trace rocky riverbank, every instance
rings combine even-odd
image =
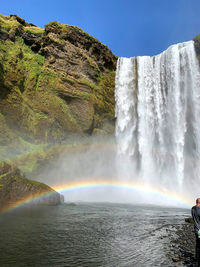
[[[192,223],[184,223],[186,224],[178,225],[174,225],[169,231],[169,236],[171,240],[170,243],[170,252],[166,255],[172,259],[174,267],[177,266],[177,267],[182,266],[192,267],[196,266],[195,255],[195,237],[193,227],[194,227]]]

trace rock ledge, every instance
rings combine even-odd
[[[57,205],[62,204],[63,200],[62,196],[54,190],[48,186],[42,183],[35,181],[26,179],[24,175],[15,167],[8,164],[4,162],[0,162],[0,211],[8,208],[14,206],[19,203],[27,203],[37,205]]]

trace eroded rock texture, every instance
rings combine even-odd
[[[114,85],[116,62],[116,58],[108,48],[97,40],[79,28],[74,26],[66,25],[56,22],[51,22],[42,29],[35,26],[14,15],[8,17],[0,15],[0,119],[3,123],[0,126],[0,145],[7,141],[12,142],[13,138],[20,136],[27,140],[32,140],[40,142],[60,141],[66,139],[70,133],[76,133],[88,135],[98,131],[113,132],[113,127],[105,127],[105,124],[114,125]]]

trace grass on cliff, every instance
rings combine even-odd
[[[74,117],[72,116],[67,104],[57,95],[57,89],[62,83],[63,75],[55,73],[47,68],[44,63],[44,57],[39,54],[33,52],[24,42],[22,38],[17,37],[15,43],[9,40],[5,41],[0,41],[0,66],[2,70],[0,77],[0,82],[5,90],[5,95],[8,87],[10,92],[7,97],[7,103],[11,103],[14,104],[19,113],[18,117],[22,115],[22,121],[20,122],[30,133],[30,137],[37,137],[38,134],[42,134],[41,139],[56,139],[63,138],[65,134],[62,128],[74,130],[78,130],[79,127]],[[75,83],[72,79],[65,77],[70,84]],[[85,94],[79,96],[86,99],[90,96]],[[62,125],[59,128],[58,125]]]
[[[80,82],[88,86],[92,89],[92,91],[94,98],[95,118],[96,127],[101,127],[101,126],[104,121],[104,119],[111,119],[111,121],[114,117],[114,98],[115,78],[115,71],[105,72],[102,76],[98,76],[98,80],[97,85],[84,78],[80,79]]]
[[[22,38],[16,36],[15,41],[5,40],[7,41],[0,41],[0,86],[4,99],[0,99],[0,107],[2,115],[9,119],[10,125],[14,124],[17,129],[24,131],[24,136],[28,136],[33,142],[35,138],[40,142],[48,142],[64,140],[67,133],[80,131],[86,126],[81,121],[80,117],[87,113],[85,108],[83,114],[78,115],[79,110],[76,111],[72,103],[71,107],[67,98],[68,94],[72,98],[77,98],[80,104],[80,99],[88,107],[89,113],[88,117],[84,120],[93,122],[95,115],[95,127],[101,125],[105,118],[113,118],[114,110],[113,98],[114,92],[114,73],[107,72],[102,75],[95,84],[86,79],[78,78],[70,74],[64,74],[57,71],[50,67],[42,55],[33,52],[30,47],[25,44]],[[17,21],[15,17],[8,17],[0,16],[0,25],[11,29],[17,25],[23,27],[21,30],[37,34],[41,34],[44,30],[27,24],[24,26]],[[46,30],[55,28],[56,33],[60,32],[70,34],[71,30],[76,32],[83,33],[86,39],[89,35],[75,26],[65,25],[56,22],[52,22],[47,25]],[[95,78],[96,79],[100,72],[96,61],[83,52],[83,56],[93,70]],[[3,138],[3,126],[0,125],[0,145]],[[81,88],[80,83],[86,84],[89,88],[85,91]],[[0,150],[4,153],[4,148],[0,146]],[[56,38],[56,42],[60,40],[61,36]],[[93,117],[93,106],[95,110],[95,114]]]
[[[200,34],[198,35],[197,36],[193,38],[196,52],[199,62],[200,64]]]
[[[20,25],[18,21],[17,23],[17,20],[13,18],[11,18],[8,16],[4,16],[0,14],[0,26],[6,30],[9,31],[11,28],[16,27]]]
[[[25,28],[24,26],[24,31],[27,32],[37,35],[39,35],[43,34],[45,30],[42,28],[41,28],[34,26],[26,26]]]
[[[0,64],[3,64],[4,81],[9,81],[9,86],[14,87],[12,83],[13,81],[19,85],[22,84],[21,86],[28,87],[30,82],[33,87],[36,83],[39,75],[44,64],[44,57],[40,55],[33,52],[29,47],[25,45],[23,39],[17,36],[15,43],[9,40],[5,41],[0,41]],[[24,84],[21,83],[24,81]]]
[[[14,16],[12,17],[8,16],[4,16],[0,14],[0,21],[1,31],[2,29],[5,33],[6,32],[10,33],[11,31],[16,29],[19,28],[23,29],[26,32],[28,32],[32,34],[39,35],[40,35],[44,33],[44,29],[36,26],[28,25],[24,25],[20,24]],[[21,19],[22,21],[24,20],[22,19]]]
[[[50,22],[46,25],[45,26],[46,30],[51,29],[52,32],[60,33],[64,31],[65,32],[69,32],[70,34],[70,31],[75,32],[77,32],[88,37],[89,39],[96,40],[99,44],[100,42],[100,41],[86,32],[82,30],[82,29],[77,26],[72,25],[64,24],[61,23],[56,21],[51,21],[53,22]]]
[[[19,183],[19,182],[24,185],[30,190],[33,189],[31,188],[38,189],[39,191],[43,190],[41,191],[52,193],[56,191],[54,190],[47,185],[41,182],[36,181],[34,180],[26,179],[23,174],[19,174],[21,173],[15,168],[14,170],[13,167],[13,165],[11,165],[10,168],[12,171],[12,168],[14,171],[10,176],[9,172],[10,170],[8,170],[8,172],[3,173],[5,174],[0,175],[0,191],[5,190],[5,188],[8,193],[12,188],[12,182],[17,183],[15,182]],[[8,179],[10,179],[9,184],[8,181],[7,183]],[[4,189],[4,184],[6,185]],[[15,170],[15,169],[16,169],[16,173]],[[5,178],[7,179],[2,179]],[[17,189],[16,187],[15,189]]]

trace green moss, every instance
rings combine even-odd
[[[98,73],[97,76],[100,72],[100,70],[96,62],[94,61],[96,60],[94,60],[86,54],[84,53],[82,53],[82,57],[86,59],[85,60],[89,63],[90,67],[91,67]]]
[[[8,142],[12,142],[13,137],[13,133],[12,132],[8,126],[6,122],[6,120],[2,113],[0,113],[0,153],[5,151],[5,146],[7,143]]]
[[[48,145],[47,143],[43,143],[39,144],[31,143],[25,140],[21,137],[19,137],[20,144],[22,145],[27,152],[28,153],[35,151],[43,151]]]
[[[199,58],[199,64],[200,62],[200,34],[198,35],[197,36],[193,38],[196,52],[197,54],[198,60]]]
[[[26,26],[25,28],[24,26],[24,31],[28,32],[33,34],[40,35],[44,33],[44,29],[42,28],[37,27],[33,26]]]
[[[20,27],[22,29],[26,32],[28,32],[32,34],[39,35],[43,34],[44,33],[44,29],[34,26],[32,26],[28,25],[28,24],[24,26],[20,23],[19,23],[15,17],[6,16],[0,15],[0,22],[1,30],[2,30],[8,33],[8,31],[11,35],[12,31],[14,31]],[[24,25],[25,23],[25,22],[22,18],[21,21],[24,21]],[[19,16],[18,19],[20,19]]]
[[[69,107],[64,103],[66,102],[62,102],[64,101],[58,97],[53,97],[52,101],[55,101],[54,103],[55,107],[60,108],[63,113],[64,116],[66,116],[66,119],[69,120],[70,123],[74,124],[75,128],[79,129],[77,128],[79,128],[76,121],[73,117],[71,113],[70,112]],[[56,101],[55,100],[56,98]]]
[[[185,218],[185,222],[193,224],[194,222],[193,218],[189,217],[191,218]]]
[[[20,167],[20,170],[24,172],[25,173],[30,173],[34,171],[37,167],[37,161],[40,159],[45,157],[45,150],[46,150],[48,146],[49,145],[45,143],[41,144],[37,144],[31,143],[26,141],[20,137],[19,141],[21,146],[22,146],[25,153],[22,153],[22,151],[19,151],[19,154],[13,158],[7,158],[6,160],[12,165],[14,165]]]
[[[20,167],[22,168],[20,168],[22,172],[27,173],[32,173],[37,166],[36,161],[31,161],[33,162],[29,161],[27,163],[22,166]]]
[[[55,37],[57,36],[49,35],[48,37],[50,38],[51,42],[52,42],[57,45],[60,45],[61,47],[65,45],[65,40],[63,40],[59,38]]]
[[[39,90],[46,88],[44,89],[51,91],[49,90],[55,91],[57,82],[58,82],[58,78],[56,74],[55,73],[51,71],[46,68],[43,68],[40,73],[38,77],[37,82],[36,90],[41,89]]]
[[[20,183],[26,186],[29,190],[32,188],[37,189],[35,190],[39,189],[39,193],[42,189],[43,190],[50,193],[52,192],[56,192],[53,189],[43,183],[34,180],[30,180],[25,178],[21,174],[17,172],[17,168],[16,170],[16,174],[15,174],[11,176],[10,177],[9,173],[6,173],[0,176],[0,190],[3,189],[5,182],[3,178],[8,176],[8,179],[13,180],[15,180],[17,183],[14,188],[14,190],[17,190],[18,186],[20,186],[19,182]],[[11,189],[12,190],[13,190],[12,185],[12,183],[9,183],[8,185],[7,183],[4,189],[5,190],[9,193]],[[37,193],[37,191],[34,192]]]
[[[5,173],[0,175],[0,179],[4,178],[7,174],[8,173]]]
[[[97,128],[94,128],[93,133],[93,134],[98,135],[105,135],[105,131],[101,129]]]
[[[42,69],[44,62],[44,57],[38,54],[35,54],[29,47],[25,45],[23,39],[17,36],[15,43],[8,40],[6,41],[0,41],[0,62],[4,62],[3,64],[4,80],[4,86],[10,88],[17,90],[17,86],[21,92],[26,88],[28,89],[36,87],[37,81]]]
[[[196,36],[192,39],[195,41],[196,41],[200,42],[200,34]]]
[[[95,125],[98,129],[99,126],[100,128],[103,123],[105,119],[113,120],[114,116],[114,98],[115,78],[115,71],[110,71],[105,73],[98,77],[98,81],[97,85],[84,78],[80,79],[79,82],[84,84],[91,88],[92,90],[92,94],[90,97],[93,95],[93,99],[95,111]],[[88,99],[89,99],[89,94],[87,98]]]
[[[46,190],[48,189],[50,193],[51,192],[55,191],[43,183],[33,180],[25,179],[23,179],[23,182],[27,183],[25,184],[30,184],[34,186],[35,187],[36,187]]]
[[[96,38],[87,33],[77,26],[73,25],[63,24],[56,21],[53,21],[44,26],[48,32],[49,31],[59,34],[64,33],[64,34],[68,33],[69,35],[73,32],[74,34],[74,32],[81,36],[83,36],[92,42],[94,42],[94,40],[100,44],[107,49],[108,49],[106,45],[100,43],[100,41]],[[84,53],[83,54],[83,55],[89,63],[91,67],[92,67],[97,70],[96,71],[100,72],[99,68],[95,61],[93,60]]]
[[[90,82],[90,81],[84,78],[83,78],[79,80],[79,82],[84,84],[88,86],[92,89],[93,89],[97,88],[95,84]]]
[[[102,123],[104,119],[113,117],[113,107],[112,92],[114,91],[111,84],[113,78],[111,74],[105,73],[99,78],[97,83],[86,79],[80,79],[84,74],[61,73],[60,69],[54,69],[54,65],[50,65],[48,59],[45,63],[44,57],[37,53],[35,53],[26,45],[21,37],[15,37],[15,41],[0,41],[0,85],[1,89],[0,96],[0,108],[3,114],[11,125],[23,132],[23,136],[33,140],[48,142],[46,141],[62,140],[66,137],[67,133],[81,131],[85,130],[93,119],[95,107],[95,119],[96,127]],[[73,37],[76,43],[78,35],[88,42],[90,38],[94,43],[94,38],[75,26],[66,25],[56,22],[50,22],[45,30],[57,33],[47,35],[57,44],[63,45],[69,36]],[[43,33],[43,29],[29,25],[20,18],[0,16],[0,21],[1,29],[9,32],[16,29],[32,33],[39,36]],[[86,65],[91,71],[90,78],[95,80],[100,73],[98,65],[95,58],[88,56],[87,52],[79,46],[78,50],[85,60]],[[74,106],[77,102],[78,109],[85,111],[80,115]],[[86,92],[81,87],[81,83],[87,85]],[[30,164],[24,168],[30,169],[34,168],[31,162]],[[0,149],[4,154],[5,152],[3,145]],[[39,40],[44,40],[42,36]],[[17,27],[23,27],[18,29]]]
[[[77,95],[81,98],[85,100],[90,100],[91,96],[91,94],[86,92],[77,92]]]
[[[42,132],[40,136],[47,139],[51,136],[53,138],[64,138],[64,129],[68,128],[74,130],[79,128],[68,107],[64,101],[57,96],[57,89],[60,85],[63,78],[62,74],[58,75],[44,66],[44,57],[35,53],[27,46],[26,46],[21,38],[17,37],[15,43],[8,41],[0,42],[0,64],[2,61],[3,67],[3,76],[4,80],[2,81],[4,88],[10,88],[11,92],[8,96],[7,103],[15,105],[19,113],[22,117],[21,125],[28,132],[30,137],[35,137]],[[65,77],[65,81],[69,82],[71,85],[75,83],[72,79]],[[84,94],[82,98],[88,98],[88,95]],[[60,126],[56,123],[59,122]]]
[[[57,33],[61,32],[64,28],[64,24],[62,24],[56,21],[51,21],[53,22],[50,22],[46,25],[45,26],[46,29],[50,28],[52,32],[57,32]]]
[[[105,119],[110,119],[111,121],[114,117],[114,98],[115,78],[115,71],[110,71],[112,72],[107,72],[102,75],[102,76],[98,78],[98,84],[99,85],[94,88],[95,102],[94,107],[95,105],[95,113],[96,125],[97,127],[101,127],[101,125]]]
[[[65,82],[70,83],[68,84],[73,85],[77,82],[76,81],[70,78],[63,74],[60,74],[62,81]]]
[[[31,104],[30,101],[30,92],[28,96],[23,96],[23,108],[22,113],[26,114],[28,110],[29,118],[26,123],[28,123],[28,129],[35,135],[38,130],[39,125],[46,122],[46,131],[45,135],[48,139],[49,134],[55,138],[59,138],[59,135],[64,137],[64,132],[60,131],[63,126],[69,129],[74,129],[74,130],[79,128],[75,120],[71,114],[69,109],[65,102],[56,95],[57,89],[60,85],[63,78],[62,74],[59,75],[48,69],[43,66],[44,62],[44,58],[37,54],[33,56],[32,52],[30,50],[25,52],[26,56],[25,58],[26,60],[30,59],[30,63],[28,68],[29,72],[28,80],[26,79],[25,87],[29,89],[34,88],[39,93],[33,97],[38,99],[36,104],[34,100]],[[71,79],[66,77],[64,79],[72,85],[75,82]],[[57,121],[61,122],[61,127],[57,127],[55,123]],[[44,109],[45,114],[41,109],[44,104],[48,107]],[[36,106],[36,108],[32,108],[32,103]],[[55,124],[55,127],[51,127],[52,124]],[[89,97],[84,95],[83,97]]]
[[[9,30],[15,27],[17,27],[21,24],[18,22],[16,22],[18,21],[14,19],[16,18],[11,18],[7,16],[0,15],[0,26],[6,30],[7,31],[11,31]]]

